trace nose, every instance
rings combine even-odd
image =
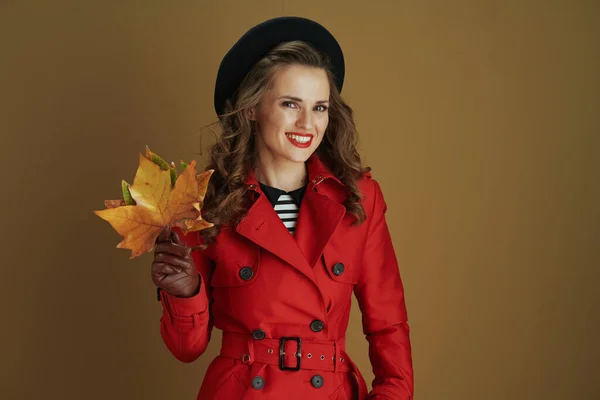
[[[311,111],[305,108],[305,109],[300,112],[297,119],[296,125],[300,128],[307,132],[313,129],[314,125],[314,117]]]

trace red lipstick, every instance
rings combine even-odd
[[[286,138],[295,146],[301,148],[306,148],[311,146],[314,135],[310,134],[306,134],[295,132],[286,132]]]

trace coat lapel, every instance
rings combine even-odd
[[[307,168],[310,181],[299,211],[295,234],[296,241],[310,266],[314,267],[334,232],[346,214],[346,210],[343,204],[345,197],[345,186],[320,159],[317,155],[313,154],[307,162]]]
[[[239,234],[288,263],[310,279],[316,283],[316,279],[313,271],[294,239],[280,219],[265,195],[259,192],[258,183],[254,184],[249,184],[250,188],[260,194],[248,211],[245,217],[236,225],[236,230]]]
[[[294,237],[290,234],[274,210],[271,204],[262,192],[252,170],[245,182],[248,188],[259,194],[245,216],[236,227],[237,232],[251,241],[285,261],[316,283],[316,279],[312,267],[316,264],[333,233],[342,220],[346,212],[344,205],[321,192],[326,192],[322,187],[323,182],[332,181],[343,187],[343,185],[322,162],[317,156],[313,155],[307,162],[308,176],[310,180],[300,208]]]
[[[326,245],[337,227],[342,220],[346,212],[345,207],[341,204],[321,194],[315,188],[312,190],[307,190],[301,205],[298,217],[295,234],[296,241],[304,256],[311,267],[315,265],[319,259]]]

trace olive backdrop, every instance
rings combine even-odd
[[[346,55],[347,72],[343,95],[356,112],[361,154],[382,186],[389,207],[388,219],[405,286],[412,338],[417,400],[600,399],[599,290],[600,274],[600,154],[600,2],[592,0],[430,1],[266,0],[240,1],[30,1],[4,0],[0,2],[0,114],[2,190],[0,393],[1,399],[194,399],[205,371],[221,344],[218,330],[205,355],[192,364],[179,363],[163,345],[158,331],[161,311],[150,276],[151,253],[129,261],[130,251],[114,248],[121,239],[109,224],[93,214],[108,199],[120,197],[120,179],[132,180],[145,144],[170,161],[197,159],[203,165],[212,139],[206,134],[200,155],[200,128],[216,120],[212,106],[215,75],[222,56],[248,28],[270,17],[296,14],[322,22],[338,39]],[[355,303],[347,336],[350,350],[369,383],[373,377],[360,324],[360,313]]]

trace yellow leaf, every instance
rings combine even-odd
[[[173,187],[171,183],[172,172],[171,168],[164,169],[152,160],[161,159],[146,147],[146,157],[139,155],[139,166],[129,191],[136,205],[126,205],[124,200],[105,200],[106,210],[93,211],[101,218],[109,222],[114,229],[124,238],[116,247],[132,250],[131,259],[154,249],[156,239],[162,230],[176,226],[180,228],[186,233],[203,229],[214,226],[201,218],[201,206],[205,195],[212,170],[196,175],[196,162],[192,160],[177,178]]]
[[[206,193],[210,177],[211,177],[214,170],[209,170],[205,172],[198,175],[197,175],[196,179],[198,184],[198,200],[203,201]]]

